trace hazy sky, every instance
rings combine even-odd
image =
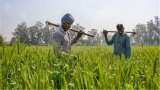
[[[12,32],[13,32],[17,24],[26,21],[28,25],[33,24],[37,21],[40,21],[44,23],[44,21],[49,20],[60,24],[61,18],[65,13],[71,13],[75,18],[75,23],[78,23],[83,26],[88,30],[94,28],[101,30],[104,28],[109,30],[114,30],[117,23],[122,23],[126,26],[126,30],[132,30],[137,23],[145,23],[156,16],[160,16],[160,9],[159,4],[160,6],[160,1],[158,0],[0,0],[0,33],[8,39],[12,36]]]

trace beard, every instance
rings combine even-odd
[[[118,33],[122,35],[124,32],[125,31],[118,31]]]
[[[70,30],[70,26],[68,26],[62,25],[62,27],[66,32],[69,28]]]

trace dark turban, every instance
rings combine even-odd
[[[64,15],[61,20],[61,23],[66,23],[66,22],[70,24],[73,24],[74,20],[73,16],[70,14],[68,13]]]

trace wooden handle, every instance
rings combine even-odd
[[[48,25],[52,25],[57,27],[61,26],[60,25],[52,23],[48,21],[46,21],[47,26]],[[84,32],[82,32],[83,34],[91,37],[93,37],[95,36]],[[80,32],[74,29],[68,29],[75,32]]]
[[[48,25],[52,25],[58,27],[60,26],[57,24],[52,23],[48,21],[46,21],[47,26]]]
[[[136,32],[124,32],[127,33],[131,33],[136,34]],[[109,31],[105,30],[108,32],[113,32],[113,33],[118,31]]]

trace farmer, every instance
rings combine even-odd
[[[130,39],[128,35],[124,33],[124,28],[123,24],[118,24],[116,27],[118,32],[117,32],[112,36],[111,40],[108,40],[107,36],[108,32],[104,30],[103,33],[105,37],[105,40],[108,45],[112,45],[113,43],[114,47],[114,52],[113,53],[118,56],[120,56],[120,59],[123,53],[125,57],[126,58],[130,58],[131,54],[131,52]]]
[[[68,31],[73,23],[74,21],[74,19],[72,15],[68,13],[64,15],[61,19],[61,26],[54,32],[52,37],[53,41],[57,44],[58,50],[64,52],[69,52],[71,49],[71,45],[72,45],[78,41],[76,40],[80,40],[79,39],[82,35],[83,34],[82,31],[79,31],[76,37],[75,38],[71,38],[71,35],[69,31]]]

